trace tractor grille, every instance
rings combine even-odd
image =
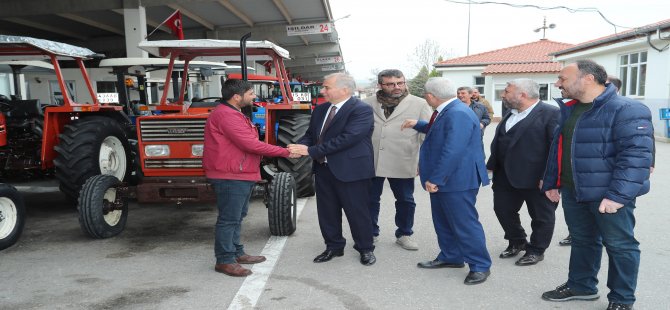
[[[166,118],[141,119],[140,127],[141,135],[141,139],[146,142],[153,141],[204,141],[204,131],[207,118],[164,119]]]
[[[198,169],[202,168],[202,159],[146,159],[144,163],[146,169]]]

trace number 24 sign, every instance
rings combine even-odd
[[[321,23],[317,24],[313,24],[293,25],[287,25],[286,27],[288,36],[292,36],[312,34],[327,33],[331,33],[333,28],[332,23]]]

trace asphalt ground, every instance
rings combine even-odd
[[[487,247],[493,259],[492,274],[484,284],[472,286],[462,284],[468,268],[428,270],[416,268],[416,262],[434,259],[439,251],[430,213],[429,196],[417,183],[414,237],[421,248],[417,251],[406,251],[395,244],[393,198],[387,185],[384,191],[380,218],[381,234],[375,250],[378,263],[369,267],[360,264],[345,221],[344,231],[348,242],[344,256],[322,264],[313,264],[312,259],[325,249],[318,225],[314,198],[302,200],[297,232],[286,239],[269,236],[267,212],[260,200],[253,200],[243,227],[242,239],[249,254],[265,253],[271,259],[255,266],[253,278],[233,278],[214,272],[213,235],[216,212],[214,204],[131,204],[127,228],[120,236],[103,240],[90,239],[80,231],[76,211],[57,190],[54,181],[36,181],[18,184],[27,203],[28,217],[23,235],[15,246],[0,252],[0,309],[361,309],[606,309],[607,253],[603,254],[599,288],[601,296],[597,301],[546,302],[539,295],[566,281],[570,248],[558,246],[558,241],[567,235],[561,207],[557,211],[557,222],[552,245],[545,253],[545,260],[534,266],[522,267],[514,266],[515,258],[501,259],[497,256],[507,245],[492,208],[491,186],[480,188],[477,206],[487,239]],[[641,242],[642,258],[638,282],[636,309],[670,309],[670,299],[667,292],[670,270],[667,266],[670,249],[668,222],[670,212],[666,189],[670,189],[669,164],[670,144],[657,143],[657,167],[651,178],[653,191],[638,199],[636,237]],[[530,230],[528,212],[524,207],[521,211],[523,226]],[[494,132],[490,127],[485,136],[487,146]]]

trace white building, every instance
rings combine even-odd
[[[668,120],[660,120],[659,109],[670,107],[670,19],[659,22],[616,34],[596,39],[553,53],[554,59],[562,64],[570,63],[583,59],[590,59],[604,66],[609,75],[619,76],[623,83],[620,93],[625,96],[639,100],[648,106],[651,110],[656,137],[668,138]]]

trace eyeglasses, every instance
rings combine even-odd
[[[404,81],[399,81],[401,82],[392,83],[394,82],[380,84],[387,87],[392,87],[396,86],[401,87],[405,85],[407,83]]]

